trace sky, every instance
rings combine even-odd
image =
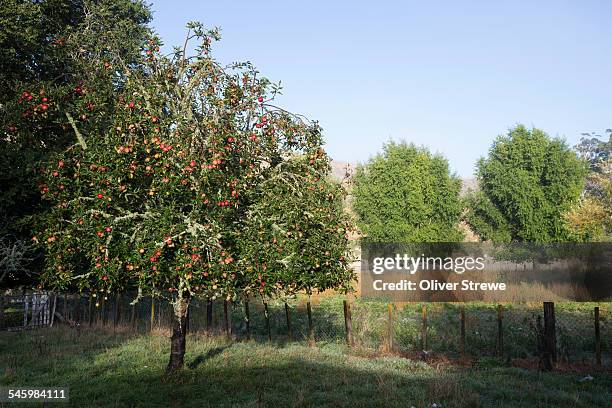
[[[327,151],[333,159],[351,162],[364,162],[379,152],[386,140],[403,140],[427,147],[447,157],[452,170],[462,177],[472,177],[477,158],[486,155],[493,139],[518,123],[542,129],[552,136],[563,138],[573,147],[584,132],[603,132],[612,125],[612,1],[383,1],[241,1],[153,0],[154,27],[167,46],[182,44],[186,35],[185,23],[196,20],[209,27],[220,26],[223,38],[214,48],[214,55],[222,62],[251,61],[265,77],[283,84],[283,95],[276,100],[279,105],[319,121],[324,130]]]

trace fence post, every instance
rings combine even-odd
[[[389,302],[388,307],[388,335],[389,343],[388,341],[389,352],[392,352],[394,348],[394,331],[393,320],[394,322],[393,313],[393,304]]]
[[[554,307],[554,302],[544,302],[544,326],[545,358],[552,364],[545,363],[546,367],[550,366],[551,367],[555,364],[557,360],[556,355],[556,329]]]
[[[102,305],[100,308],[100,314],[102,321],[102,326],[106,326],[106,319],[107,321],[106,312],[106,296],[102,296],[101,302],[102,300]]]
[[[231,338],[231,333],[229,323],[228,304],[228,300],[224,300],[223,306],[224,314],[224,330],[227,338]]]
[[[595,307],[594,310],[595,337],[595,339],[596,365],[601,366],[602,364],[601,353],[601,349],[600,326],[600,312],[599,307]]]
[[[287,326],[288,334],[288,340],[289,342],[293,341],[292,327],[291,324],[290,310],[288,305],[285,301],[284,307],[285,305],[285,310]]]
[[[498,305],[497,310],[497,324],[498,328],[497,341],[498,356],[503,359],[503,309],[502,305]]]
[[[24,318],[23,325],[24,327],[28,325],[28,320],[29,302],[28,296],[26,293],[23,298],[24,298]]]
[[[79,323],[83,322],[84,325],[87,318],[88,319],[87,315],[88,311],[88,306],[87,301],[86,301],[82,303],[82,306],[79,313],[80,314],[79,319]],[[79,295],[79,302],[81,305],[82,296],[82,292],[80,292]]]
[[[246,332],[246,339],[249,340],[251,339],[250,320],[249,300],[248,297],[245,300],[245,312]]]
[[[207,301],[207,305],[206,312],[207,313],[206,318],[206,330],[209,332],[213,331],[212,330],[213,316],[213,303],[210,297]]]
[[[352,323],[350,304],[347,300],[343,300],[344,310],[344,316],[345,322],[346,338],[347,344],[350,348],[351,347],[353,346]]]
[[[309,346],[313,346],[315,342],[314,339],[314,331],[312,319],[312,315],[311,304],[310,299],[307,303],[307,307],[308,325],[308,338]]]
[[[68,306],[67,293],[64,293],[63,300],[63,314],[65,321],[68,321]]]
[[[93,319],[96,325],[99,325],[100,317],[100,297],[95,293],[91,296],[96,299],[94,304],[95,308],[92,313]]]
[[[53,302],[51,314],[50,323],[50,327],[53,327],[54,322],[55,318],[55,314],[57,302],[57,295],[54,291],[53,296]]]
[[[0,328],[3,328],[4,326],[4,293],[0,293]]]
[[[150,319],[150,331],[152,332],[154,328],[155,322],[155,300],[152,296],[151,298],[151,302]]]
[[[119,308],[120,306],[120,301],[121,297],[120,294],[116,294],[115,297],[115,306],[113,312],[113,330],[115,330],[120,316]]]
[[[269,314],[268,306],[267,302],[264,302],[264,314],[266,322],[266,326],[268,338],[268,341],[271,342],[272,340],[271,334],[271,330]]]
[[[422,349],[424,352],[427,348],[427,307],[426,305],[422,305],[422,331],[421,335],[422,339]]]
[[[136,310],[137,304],[139,305],[140,304],[139,302],[135,304],[132,304],[131,307],[131,315],[130,322],[133,329],[137,329],[136,320]]]
[[[460,314],[460,349],[461,355],[464,359],[465,355],[465,307],[461,305]]]
[[[89,293],[88,306],[88,311],[87,315],[88,319],[88,324],[91,328],[93,322],[92,309],[92,305],[93,299],[91,293]]]

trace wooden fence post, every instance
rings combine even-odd
[[[272,340],[271,332],[270,319],[269,314],[268,305],[265,301],[264,304],[264,312],[266,324],[267,333],[268,337],[268,341],[271,342]]]
[[[116,294],[115,297],[115,303],[113,313],[113,330],[116,330],[116,326],[117,326],[120,315],[120,314],[119,310],[121,297],[120,294]]]
[[[599,307],[595,307],[594,310],[595,337],[595,343],[596,363],[598,366],[602,366],[601,352],[601,348],[600,325],[600,312]]]
[[[101,309],[102,315],[102,324],[104,327],[107,323],[107,296],[103,296],[102,301],[102,305]]]
[[[460,314],[460,349],[461,355],[464,359],[465,355],[465,307],[461,305]]]
[[[245,313],[246,333],[246,339],[249,340],[251,339],[250,318],[249,301],[248,296],[245,300]]]
[[[80,313],[79,322],[83,322],[84,325],[86,320],[88,320],[88,299],[84,299],[86,300],[82,303],[82,307]],[[83,297],[81,292],[79,295],[80,302],[79,300],[80,304]]]
[[[92,316],[95,326],[99,325],[100,319],[100,311],[101,299],[98,295],[98,294],[95,293],[91,296],[95,299],[94,302],[94,308],[92,312]]]
[[[288,335],[288,340],[289,342],[293,341],[293,337],[292,330],[291,322],[290,309],[287,303],[285,302],[284,306],[285,308],[285,312],[287,325]]]
[[[498,328],[497,339],[497,344],[498,356],[503,359],[503,309],[502,305],[498,305],[497,310],[497,324]]]
[[[392,352],[394,348],[394,329],[393,320],[394,322],[393,313],[393,304],[389,302],[388,307],[388,342],[389,352]]]
[[[224,312],[224,330],[227,337],[230,338],[231,336],[231,331],[229,323],[228,303],[228,301],[224,300],[223,308]]]
[[[136,310],[137,305],[141,303],[131,304],[131,317],[130,322],[133,329],[137,329]]]
[[[89,294],[88,305],[88,325],[91,327],[93,323],[92,308],[93,298],[91,293]]]
[[[67,293],[64,293],[63,300],[63,315],[66,322],[68,319],[68,306]]]
[[[210,297],[207,301],[206,316],[206,329],[209,333],[210,332],[212,331],[213,319],[213,303]]]
[[[151,298],[151,302],[150,319],[150,331],[152,332],[154,328],[155,322],[155,300],[152,296]]]
[[[57,295],[54,291],[53,296],[53,303],[52,307],[50,323],[50,327],[53,327],[54,322],[57,303]]]
[[[29,296],[26,294],[23,295],[24,303],[24,316],[23,325],[24,327],[28,325],[28,321],[29,305]]]
[[[351,314],[350,303],[346,300],[343,301],[344,309],[345,329],[346,333],[346,337],[347,345],[350,347],[354,346],[353,345],[352,322]]]
[[[314,337],[314,330],[312,318],[311,302],[309,300],[307,303],[308,330],[308,338],[309,346],[313,346],[315,344]]]
[[[0,293],[0,328],[4,328],[4,293]]]
[[[426,305],[422,305],[422,331],[421,335],[422,339],[422,349],[424,352],[427,348],[427,307]]]
[[[545,350],[544,357],[552,364],[545,363],[545,367],[553,367],[557,360],[556,355],[556,329],[554,307],[554,302],[544,302],[544,342]]]

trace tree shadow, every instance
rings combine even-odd
[[[231,344],[221,347],[217,347],[210,349],[207,353],[198,355],[194,360],[187,364],[188,369],[195,369],[201,364],[210,359],[220,354],[231,346]]]
[[[499,399],[499,406],[527,407],[538,406],[605,406],[610,397],[610,375],[598,374],[595,381],[584,384],[575,381],[575,376],[556,373],[545,374],[517,369],[494,368],[485,370],[465,370],[458,368],[439,370],[420,362],[390,357],[379,359],[362,358],[298,345],[283,349],[245,343],[220,344],[224,339],[190,337],[188,346],[198,350],[187,367],[169,378],[164,377],[165,362],[167,355],[167,339],[155,336],[140,338],[116,336],[100,331],[85,332],[78,339],[65,330],[48,331],[44,354],[30,355],[36,340],[10,335],[0,336],[6,350],[19,356],[10,360],[0,353],[0,369],[4,362],[10,364],[0,381],[3,385],[36,386],[69,386],[71,406],[160,407],[244,406],[252,407],[302,406],[343,407],[413,406],[430,407],[433,403],[457,407],[476,407]],[[515,389],[529,389],[531,397],[527,399]],[[581,404],[573,404],[579,394]],[[210,360],[222,354],[221,359]]]

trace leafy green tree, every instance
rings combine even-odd
[[[586,160],[589,165],[589,170],[583,195],[578,203],[565,213],[564,217],[575,238],[582,241],[608,241],[612,239],[612,130],[607,128],[606,132],[609,136],[608,141],[601,140],[593,134],[587,134],[575,148],[582,158]]]
[[[462,207],[460,197],[461,181],[457,176],[450,174],[447,160],[440,156],[432,154],[426,149],[402,142],[391,142],[384,145],[382,153],[372,158],[366,165],[358,167],[354,176],[353,198],[353,208],[358,217],[358,226],[367,239],[377,242],[453,242],[462,240],[462,234],[458,228]]]
[[[480,239],[499,243],[511,242],[512,238],[510,230],[510,225],[502,213],[482,191],[469,191],[464,200],[466,209],[463,216],[472,229],[478,233]]]
[[[84,73],[82,64],[74,57],[79,54],[92,56],[113,50],[121,52],[122,57],[130,60],[139,53],[143,38],[150,33],[147,24],[151,19],[151,12],[141,0],[104,0],[100,1],[86,0],[0,0],[0,103],[4,103],[15,98],[15,84],[37,81],[48,81],[73,83]]]
[[[279,88],[260,75],[250,63],[235,63],[224,67],[212,55],[212,43],[220,38],[218,30],[205,30],[199,23],[190,23],[188,39],[197,41],[196,54],[189,57],[183,47],[167,57],[159,54],[159,42],[152,38],[137,64],[129,65],[117,57],[115,70],[109,68],[108,61],[101,60],[89,80],[67,94],[62,86],[44,91],[50,107],[43,112],[32,107],[30,100],[21,100],[24,109],[33,111],[16,131],[23,137],[46,115],[65,116],[77,143],[59,153],[42,168],[41,194],[52,206],[36,239],[45,247],[46,263],[41,283],[52,288],[76,287],[102,297],[116,291],[137,287],[139,295],[151,294],[169,299],[173,305],[175,321],[172,334],[169,373],[182,367],[185,350],[186,320],[190,299],[197,295],[211,298],[238,299],[253,289],[254,281],[249,259],[241,259],[240,242],[252,238],[242,232],[245,217],[256,203],[267,179],[285,177],[284,163],[294,156],[305,157],[308,170],[324,174],[330,167],[323,150],[320,127],[272,104]],[[334,239],[327,227],[322,228],[316,242]],[[279,287],[279,282],[267,281],[271,288]],[[114,70],[122,72],[119,84]]]
[[[0,264],[12,266],[8,269],[0,268],[1,286],[30,282],[26,271],[41,271],[42,257],[31,248],[32,222],[36,215],[46,210],[36,184],[38,164],[74,143],[75,134],[63,112],[71,103],[87,104],[86,98],[74,98],[81,92],[83,83],[102,92],[93,84],[103,62],[107,64],[105,78],[112,73],[121,83],[121,72],[113,69],[114,59],[131,65],[138,56],[149,32],[150,11],[141,1],[123,0],[45,0],[41,1],[1,0],[0,13],[0,148],[3,153],[0,159],[0,239],[3,248],[20,248],[22,256],[0,260]],[[99,116],[101,111],[91,103],[91,110],[81,115]],[[106,86],[107,96],[112,89],[108,82],[98,81],[99,86]],[[116,103],[112,98],[103,101],[104,105]]]
[[[578,200],[583,187],[586,170],[585,164],[562,140],[551,138],[541,130],[535,128],[530,130],[520,125],[495,140],[487,158],[481,158],[476,166],[480,192],[468,199],[469,207],[465,215],[465,220],[482,238],[496,241],[545,242],[562,242],[571,239],[571,234],[563,218],[563,214],[571,208]]]

